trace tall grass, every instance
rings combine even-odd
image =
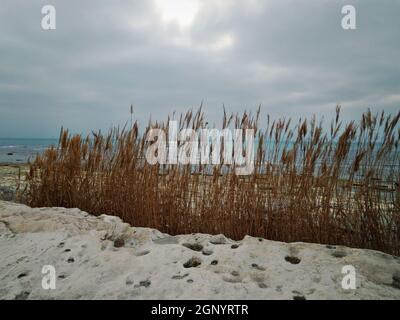
[[[257,144],[254,173],[249,176],[236,176],[233,165],[222,164],[211,167],[206,165],[150,165],[143,159],[148,143],[144,138],[150,128],[168,129],[168,123],[150,123],[141,134],[136,122],[128,129],[113,129],[108,134],[93,133],[89,136],[73,135],[62,129],[58,146],[49,149],[29,164],[27,199],[31,206],[52,206],[77,207],[96,215],[105,213],[117,215],[132,225],[150,227],[172,234],[201,232],[206,233],[222,233],[234,239],[249,235],[287,242],[299,241],[336,244],[375,249],[394,254],[400,255],[400,145],[399,114],[395,115],[364,113],[359,123],[351,122],[344,126],[340,119],[340,107],[328,130],[314,118],[301,120],[294,124],[291,120],[279,119],[274,121],[268,116],[260,126],[260,113],[227,116],[224,109],[222,128],[251,128],[255,130]],[[196,130],[207,127],[202,109],[194,113],[190,111],[180,117],[179,128],[192,128]]]

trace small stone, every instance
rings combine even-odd
[[[292,264],[298,264],[302,261],[299,258],[291,256],[287,256],[285,257],[285,261],[286,261]]]
[[[121,238],[117,238],[114,242],[114,247],[119,248],[124,246],[125,244],[125,243],[124,239]]]
[[[201,251],[203,248],[203,246],[197,243],[192,244],[188,243],[183,243],[185,244],[181,244],[185,247],[190,249],[194,251]]]
[[[218,260],[214,260],[209,264],[213,265],[217,265],[218,264]]]
[[[140,286],[147,287],[149,287],[151,285],[151,281],[147,280],[143,281],[141,281],[140,284]]]
[[[151,281],[147,280],[143,281],[141,281],[140,280],[139,285],[135,285],[135,288],[141,287],[145,287],[146,288],[150,286],[151,285]]]
[[[208,255],[212,255],[213,253],[214,252],[208,249],[204,249],[202,252],[202,254],[208,256]]]
[[[200,265],[201,265],[201,261],[200,259],[196,257],[192,257],[192,258],[187,261],[187,262],[183,264],[183,267],[186,268],[196,267]]]

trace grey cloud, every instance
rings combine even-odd
[[[312,113],[329,117],[337,103],[342,103],[347,119],[355,118],[368,107],[394,112],[399,110],[400,66],[398,62],[400,21],[397,17],[400,7],[399,1],[386,0],[378,2],[372,0],[352,1],[356,8],[358,29],[354,31],[342,31],[340,8],[349,1],[305,0],[201,1],[200,10],[186,33],[182,34],[176,24],[164,24],[153,1],[79,1],[75,0],[39,1],[4,0],[0,12],[0,136],[56,136],[61,124],[77,132],[123,124],[129,117],[128,110],[131,103],[135,105],[135,112],[140,122],[146,122],[151,114],[153,118],[162,118],[173,110],[182,111],[190,107],[197,107],[204,98],[206,112],[213,121],[218,122],[222,113],[221,107],[224,102],[229,111],[240,112],[243,108],[254,109],[261,103],[264,111],[276,116],[303,116]],[[55,5],[57,12],[57,31],[44,31],[40,29],[41,7],[50,2]],[[227,34],[232,40],[232,45],[220,50],[213,47]]]

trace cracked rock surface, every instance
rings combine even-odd
[[[54,208],[33,208],[9,202],[0,201],[0,299],[292,299],[296,300],[325,299],[400,299],[400,258],[371,250],[303,243],[283,243],[246,236],[242,241],[233,241],[221,235],[196,234],[171,236],[152,229],[132,227],[113,216],[104,215],[96,217],[76,209]],[[46,290],[42,288],[42,267],[49,264],[55,267],[56,289]],[[342,267],[352,265],[356,272],[356,290],[342,288]]]

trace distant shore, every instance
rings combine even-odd
[[[20,164],[22,165],[27,163],[29,159],[34,159],[38,153],[39,155],[51,145],[56,145],[59,139],[49,138],[0,138],[0,165],[9,164]]]

